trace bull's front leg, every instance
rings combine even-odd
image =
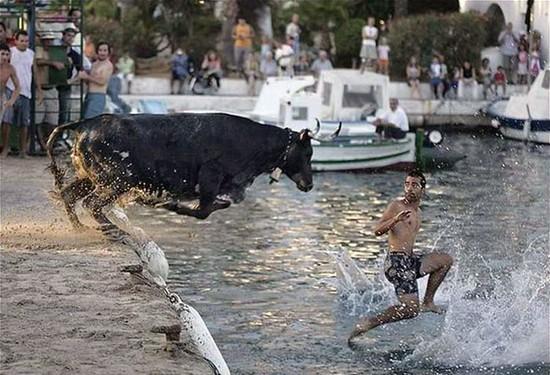
[[[176,201],[170,201],[157,206],[170,210],[181,215],[191,216],[200,219],[205,219],[213,212],[220,209],[224,209],[229,207],[231,202],[223,200],[217,199],[217,195],[219,194],[220,186],[223,180],[223,173],[215,165],[202,167],[199,173],[199,203],[191,207],[186,205],[180,204]]]

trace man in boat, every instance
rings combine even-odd
[[[410,172],[405,178],[404,189],[405,197],[392,201],[387,208],[375,229],[375,235],[379,236],[389,233],[388,242],[388,253],[385,261],[384,268],[386,278],[394,285],[399,304],[390,307],[377,316],[362,318],[356,325],[348,340],[348,345],[353,346],[352,339],[380,325],[416,317],[420,311],[428,311],[441,314],[444,309],[434,304],[434,295],[448,272],[453,262],[452,257],[444,253],[432,253],[424,255],[414,254],[413,249],[416,236],[419,232],[421,220],[420,200],[425,190],[426,180],[422,173],[416,170]],[[419,301],[417,279],[429,275],[427,289],[421,305]]]
[[[373,124],[377,126],[375,131],[383,138],[387,138],[400,139],[405,138],[406,134],[409,130],[409,124],[407,116],[404,110],[399,106],[399,102],[397,98],[390,98],[390,111],[385,113],[381,117],[377,117]]]

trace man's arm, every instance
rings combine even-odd
[[[397,223],[406,219],[410,215],[411,211],[409,210],[398,211],[399,209],[398,205],[396,201],[393,201],[388,207],[379,221],[376,227],[374,232],[376,236],[380,236],[385,234],[393,228]]]
[[[37,66],[36,59],[34,59],[33,62],[32,68],[32,72],[34,77],[34,81],[36,89],[36,97],[38,104],[41,104],[43,100],[43,93],[41,85],[38,81]]]
[[[10,69],[10,77],[12,81],[14,86],[14,90],[12,94],[10,99],[4,104],[8,107],[14,106],[13,105],[17,99],[20,93],[20,84],[14,67],[11,64],[9,65]]]

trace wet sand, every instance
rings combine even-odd
[[[52,189],[52,175],[45,169],[49,160],[41,157],[24,160],[10,157],[0,161],[0,255],[0,373],[24,374],[210,374],[212,369],[201,359],[177,349],[166,351],[165,335],[150,332],[154,326],[177,324],[177,318],[160,290],[146,285],[136,277],[120,271],[121,266],[139,264],[139,258],[126,246],[109,243],[93,228],[77,234],[72,230],[61,207],[57,207],[48,197],[48,191]],[[91,227],[93,223],[88,219],[83,222]]]

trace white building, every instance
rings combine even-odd
[[[528,0],[459,0],[461,12],[474,10],[486,15],[489,19],[490,24],[497,28],[502,29],[508,22],[512,22],[515,32],[526,31],[525,17],[527,10],[527,6]],[[541,50],[542,54],[542,61],[548,64],[550,41],[550,0],[534,0],[532,10],[532,21],[531,30],[536,30],[540,32],[542,36]]]

